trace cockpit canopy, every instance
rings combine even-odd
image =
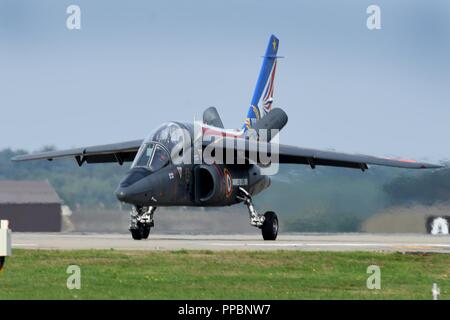
[[[153,131],[147,138],[144,142],[157,142],[163,145],[166,149],[170,151],[178,143],[183,141],[185,131],[180,124],[173,122],[169,122],[163,124]]]
[[[153,172],[157,171],[166,166],[171,160],[170,155],[173,148],[179,143],[185,141],[182,139],[190,139],[186,137],[186,129],[183,129],[180,124],[173,122],[169,122],[163,124],[151,133],[144,141],[137,154],[131,167],[142,167],[150,169]]]

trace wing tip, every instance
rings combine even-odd
[[[11,158],[10,161],[15,162],[23,161],[23,156],[15,156]]]
[[[445,165],[431,164],[426,163],[422,163],[421,165],[420,163],[420,169],[438,169],[449,168]]]
[[[416,165],[418,169],[437,169],[446,168],[447,166],[443,164],[436,164],[419,162],[415,160],[410,159],[386,158],[387,159],[401,162],[407,164]]]
[[[49,161],[53,160],[52,158],[42,157],[41,157],[37,154],[25,154],[21,155],[18,155],[11,158],[10,161],[15,162],[20,162],[32,160],[49,160]]]

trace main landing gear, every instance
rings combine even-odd
[[[250,224],[261,229],[263,238],[265,240],[276,240],[278,232],[279,225],[277,216],[274,212],[270,211],[265,212],[264,215],[258,214],[252,202],[252,198],[250,194],[243,188],[241,187],[239,188],[240,194],[238,197],[240,199],[246,204],[249,212]]]
[[[135,240],[147,239],[150,233],[151,228],[154,227],[153,215],[156,209],[157,208],[152,206],[148,207],[142,207],[134,206],[131,213],[131,218],[129,230],[130,230],[132,237]]]
[[[2,270],[5,263],[5,259],[7,259],[3,256],[1,256],[0,259],[0,271]]]

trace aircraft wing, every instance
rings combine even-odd
[[[144,140],[135,140],[124,142],[111,144],[92,146],[58,151],[54,151],[30,154],[21,155],[13,157],[11,161],[21,161],[45,159],[51,161],[58,158],[75,158],[80,166],[84,163],[105,163],[116,162],[121,165],[125,162],[133,160],[137,152],[143,141]]]
[[[277,159],[278,163],[306,164],[314,168],[317,166],[328,166],[352,168],[364,170],[368,168],[368,165],[375,165],[414,169],[427,169],[440,168],[443,166],[409,160],[384,158],[358,154],[351,154],[298,147],[294,146],[256,141],[245,139],[236,139],[224,138],[211,143],[207,141],[202,142],[205,147],[209,145],[216,148],[232,149],[236,158],[239,152],[249,159],[249,151],[262,151],[262,154],[269,153],[272,159]],[[64,150],[21,155],[12,158],[12,161],[17,161],[38,160],[42,159],[51,160],[59,158],[75,158],[80,166],[84,163],[107,163],[116,162],[120,164],[133,160],[143,140],[135,140],[125,142]],[[259,157],[256,161],[260,162]]]
[[[206,141],[202,142],[204,147],[208,145],[225,149],[233,149],[235,160],[240,155],[252,159],[249,152],[262,151],[262,155],[267,154],[279,163],[303,164],[308,165],[314,168],[317,166],[329,166],[351,168],[364,170],[368,169],[368,165],[375,165],[413,169],[428,169],[441,168],[442,166],[434,164],[419,162],[413,160],[395,159],[385,158],[359,154],[352,154],[321,150],[297,147],[295,146],[271,143],[245,139],[238,138],[238,139],[223,138],[215,141],[213,143]],[[261,163],[259,156],[257,162]]]
[[[279,145],[279,153],[280,163],[293,163],[306,164],[315,167],[316,165],[323,166],[329,166],[353,168],[364,170],[368,169],[368,165],[375,165],[413,169],[426,169],[439,168],[443,166],[428,163],[418,162],[414,160],[398,159],[385,158],[359,154],[350,154],[330,151],[302,148],[286,145]]]

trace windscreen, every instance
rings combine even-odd
[[[153,156],[149,164],[150,170],[154,172],[159,170],[167,165],[169,161],[169,157],[167,153],[162,147],[158,146],[156,146],[153,153]]]
[[[169,156],[166,150],[158,144],[149,142],[151,143],[146,143],[142,146],[137,155],[132,165],[132,168],[137,167],[144,167],[149,169],[153,172],[159,170],[165,166],[169,163]]]

